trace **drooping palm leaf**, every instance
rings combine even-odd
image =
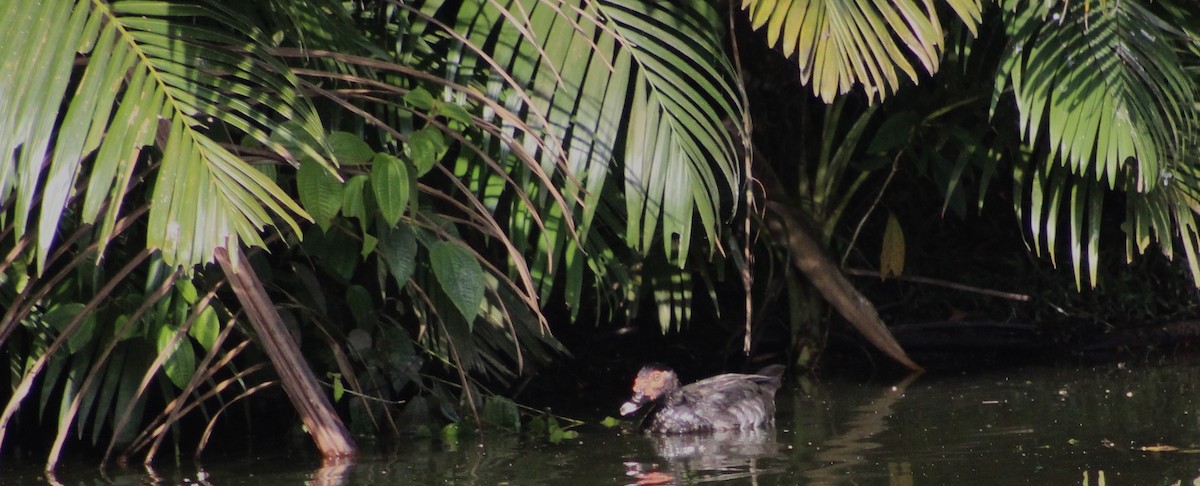
[[[902,82],[901,73],[915,83],[919,75],[912,62],[913,57],[929,74],[937,72],[946,38],[933,0],[898,0],[887,2],[864,0],[742,0],[742,8],[747,10],[754,28],[765,31],[769,45],[780,47],[786,56],[796,55],[802,83],[812,83],[812,91],[829,104],[836,95],[847,93],[860,84],[870,100],[883,99],[897,91]],[[974,34],[981,21],[982,7],[980,0],[945,0],[944,4],[950,7]]]
[[[461,157],[453,170],[494,213],[508,213],[507,239],[528,261],[529,269],[544,299],[561,280],[559,270],[566,270],[565,291],[570,308],[579,309],[585,270],[604,282],[599,287],[626,289],[625,299],[636,298],[638,285],[627,270],[626,244],[642,254],[658,250],[681,266],[695,241],[706,241],[710,250],[718,243],[721,214],[736,201],[740,179],[735,141],[722,122],[741,119],[742,108],[733,70],[723,52],[720,19],[705,2],[556,2],[529,0],[519,2],[426,3],[404,20],[414,31],[428,33],[418,42],[405,42],[413,50],[397,53],[398,58],[438,66],[430,71],[455,84],[471,86],[499,103],[481,109],[478,122],[494,123],[476,143],[512,156],[503,168],[483,167],[475,157]],[[461,100],[462,94],[449,89],[442,100]],[[600,234],[591,233],[597,215],[603,220]]]
[[[1060,227],[1068,232],[1071,261],[1080,286],[1085,265],[1092,285],[1096,284],[1103,191],[1116,188],[1127,192],[1128,256],[1142,252],[1153,238],[1158,240],[1165,254],[1173,255],[1172,233],[1181,236],[1193,274],[1200,268],[1194,257],[1194,216],[1183,210],[1197,187],[1185,160],[1191,134],[1198,127],[1194,107],[1200,97],[1179,53],[1188,37],[1137,2],[1059,5],[1045,2],[1007,2],[1009,43],[992,103],[997,103],[1010,83],[1019,110],[1022,135],[1027,143],[1048,148],[1048,159],[1037,168],[1019,165],[1016,191],[1029,197],[1015,201],[1031,227],[1034,249],[1055,257]]]
[[[600,203],[600,197],[617,161],[624,160],[624,193],[627,216],[626,239],[636,248],[647,252],[656,240],[677,262],[686,258],[692,238],[694,215],[699,214],[707,241],[715,242],[721,195],[735,194],[739,179],[734,142],[722,124],[725,119],[740,119],[741,108],[731,67],[723,56],[716,13],[705,2],[552,2],[529,0],[521,2],[465,2],[456,8],[454,28],[469,44],[465,48],[459,40],[443,41],[453,54],[442,75],[455,80],[474,75],[465,68],[473,67],[487,79],[500,80],[492,66],[507,73],[501,86],[487,90],[516,112],[525,114],[525,126],[517,127],[508,119],[501,123],[515,129],[527,151],[535,154],[543,170],[554,172],[570,208],[579,207],[579,213],[558,215],[573,219],[586,231]],[[426,17],[446,18],[446,4],[431,1],[420,8]],[[569,234],[558,231],[542,249],[560,248]],[[530,231],[533,225],[518,225],[518,230]]]
[[[213,137],[215,129],[241,131],[287,157],[293,156],[266,134],[280,131],[278,120],[293,119],[314,140],[323,140],[320,124],[308,102],[297,94],[294,79],[260,51],[262,33],[217,4],[201,6],[149,1],[36,0],[27,2],[8,2],[0,32],[1,93],[6,102],[0,105],[0,129],[8,134],[0,143],[0,200],[16,192],[12,215],[18,237],[24,235],[36,217],[38,266],[43,265],[68,202],[80,188],[82,222],[100,224],[100,241],[108,239],[142,149],[154,145],[164,154],[152,198],[148,246],[162,250],[167,263],[188,267],[211,259],[212,248],[241,241],[261,245],[260,230],[277,219],[294,228],[307,214],[270,180],[233,154]],[[327,164],[317,147],[299,143],[309,157]]]
[[[1174,40],[1183,35],[1136,2],[1114,2],[1090,6],[1076,2],[1065,7],[1021,5],[1008,21],[1010,42],[997,85],[997,98],[1010,82],[1020,111],[1021,128],[1027,142],[1046,140],[1054,156],[1078,175],[1088,173],[1114,187],[1122,175],[1135,178],[1137,191],[1153,189],[1167,164],[1165,159],[1181,151],[1181,134],[1196,128],[1192,105],[1197,99],[1196,89],[1175,49]]]

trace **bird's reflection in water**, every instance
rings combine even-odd
[[[663,463],[625,462],[627,475],[636,479],[636,484],[643,485],[666,484],[685,482],[725,481],[734,479],[755,478],[759,475],[772,472],[770,467],[764,469],[761,459],[780,456],[774,428],[761,429],[741,431],[737,430],[675,435],[648,436],[648,438]],[[773,463],[773,467],[782,467],[783,462]]]

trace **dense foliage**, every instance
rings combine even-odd
[[[764,268],[780,270],[786,291],[771,287],[755,295],[787,295],[797,362],[820,347],[818,299],[786,262],[824,255],[799,255],[760,227],[771,204],[798,209],[827,252],[861,255],[860,238],[882,241],[870,259],[887,276],[904,274],[906,216],[977,208],[998,192],[1006,192],[1034,252],[1055,258],[1066,247],[1078,287],[1098,282],[1102,229],[1119,224],[1129,260],[1153,246],[1200,275],[1196,166],[1198,17],[1169,2],[971,1],[746,1],[740,6],[702,1],[396,1],[274,0],[270,2],[87,0],[0,0],[0,156],[1,351],[9,362],[11,395],[0,418],[0,442],[14,425],[52,424],[51,466],[72,434],[114,454],[154,453],[189,412],[209,433],[230,406],[273,386],[222,274],[211,262],[216,248],[249,252],[285,320],[359,433],[397,431],[403,415],[512,417],[516,407],[490,391],[569,352],[551,333],[567,321],[623,322],[641,316],[648,297],[664,332],[689,320],[695,293],[744,322],[748,350],[754,304],[730,303],[729,289],[750,293]],[[770,100],[758,99],[777,64],[742,61],[747,42],[760,42],[796,59],[802,89],[804,125],[772,127]],[[935,186],[943,207],[895,209],[863,230],[885,196],[919,192]],[[1105,217],[1112,204],[1124,204],[1121,218]],[[757,34],[729,30],[747,20]],[[783,189],[764,193],[764,176]]]

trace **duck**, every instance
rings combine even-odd
[[[663,364],[653,363],[644,366],[638,373],[633,386],[633,396],[620,407],[621,416],[629,416],[648,405],[652,406],[642,426],[647,432],[658,434],[678,434],[735,430],[752,430],[773,424],[775,412],[775,393],[780,388],[784,365],[770,365],[753,374],[727,373],[708,378],[681,387],[677,373]]]

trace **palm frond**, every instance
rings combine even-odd
[[[724,119],[740,119],[741,106],[734,83],[735,75],[722,52],[717,15],[705,2],[644,3],[640,2],[550,2],[534,0],[509,3],[465,2],[458,8],[452,29],[461,36],[442,40],[452,54],[441,76],[464,83],[472,68],[485,77],[473,79],[512,111],[524,115],[523,121],[497,120],[516,139],[512,149],[534,154],[539,166],[525,169],[550,171],[560,185],[566,204],[558,218],[573,218],[584,238],[618,160],[624,160],[624,202],[628,220],[625,237],[632,246],[647,252],[657,243],[677,262],[685,260],[693,237],[695,217],[698,213],[708,242],[716,242],[722,195],[736,194],[739,181],[734,140],[722,124]],[[543,248],[556,252],[571,235],[553,228],[566,228],[564,224],[529,225],[527,209],[518,207],[514,240],[542,230]],[[431,2],[422,6],[423,17],[413,23],[429,22],[446,4]],[[529,193],[543,193],[547,188],[529,187]]]
[[[802,84],[811,83],[813,92],[829,104],[837,95],[847,93],[860,84],[870,100],[881,100],[898,90],[902,82],[901,73],[915,83],[919,78],[913,59],[929,74],[937,72],[946,39],[936,7],[931,0],[898,0],[890,2],[874,2],[866,0],[742,0],[742,8],[747,10],[754,28],[765,31],[769,45],[780,47],[787,57],[797,56]],[[980,0],[944,0],[974,36],[981,21],[982,7]]]
[[[291,154],[266,134],[281,131],[278,120],[295,120],[310,140],[324,140],[320,123],[308,102],[297,94],[296,80],[260,50],[262,33],[219,5],[200,6],[148,1],[38,0],[14,3],[0,33],[0,42],[9,47],[0,52],[0,91],[6,99],[21,101],[0,105],[0,128],[11,135],[0,141],[0,198],[16,192],[12,212],[18,238],[30,229],[32,217],[37,219],[36,246],[40,270],[66,208],[78,188],[84,198],[80,215],[84,223],[100,223],[100,241],[107,240],[130,184],[134,168],[144,147],[155,146],[163,153],[162,166],[153,189],[148,246],[161,250],[168,264],[188,267],[211,259],[213,247],[242,242],[262,244],[258,231],[278,219],[292,228],[307,214],[278,187],[220,143],[222,130],[237,130],[289,158],[302,155],[328,165],[318,145],[298,143],[305,153]],[[303,138],[284,129],[284,138]]]
[[[1122,176],[1133,177],[1137,191],[1151,190],[1167,169],[1167,158],[1182,151],[1180,134],[1195,130],[1196,122],[1192,107],[1197,100],[1196,88],[1175,50],[1174,40],[1183,35],[1136,2],[1113,2],[1091,6],[1076,2],[1061,8],[1056,6],[1022,7],[1009,20],[1010,41],[996,90],[997,99],[1011,82],[1020,114],[1021,130],[1027,142],[1049,143],[1051,154],[1078,176],[1088,173],[1115,188]]]
[[[1030,227],[1035,252],[1049,254],[1054,261],[1060,228],[1066,231],[1077,286],[1081,286],[1085,269],[1092,286],[1096,284],[1103,195],[1108,188],[1127,192],[1127,257],[1143,252],[1153,239],[1169,257],[1176,253],[1171,235],[1179,234],[1193,274],[1200,271],[1195,257],[1195,216],[1187,210],[1197,185],[1185,160],[1190,134],[1198,127],[1194,107],[1200,96],[1180,54],[1188,36],[1134,1],[1089,5],[1072,3],[1062,6],[1042,1],[1033,6],[1014,1],[1005,6],[1013,12],[1006,21],[1010,38],[993,99],[993,107],[1010,83],[1016,100],[1022,136],[1029,145],[1045,147],[1048,159],[1037,168],[1019,166],[1016,191],[1029,197],[1015,201]]]

